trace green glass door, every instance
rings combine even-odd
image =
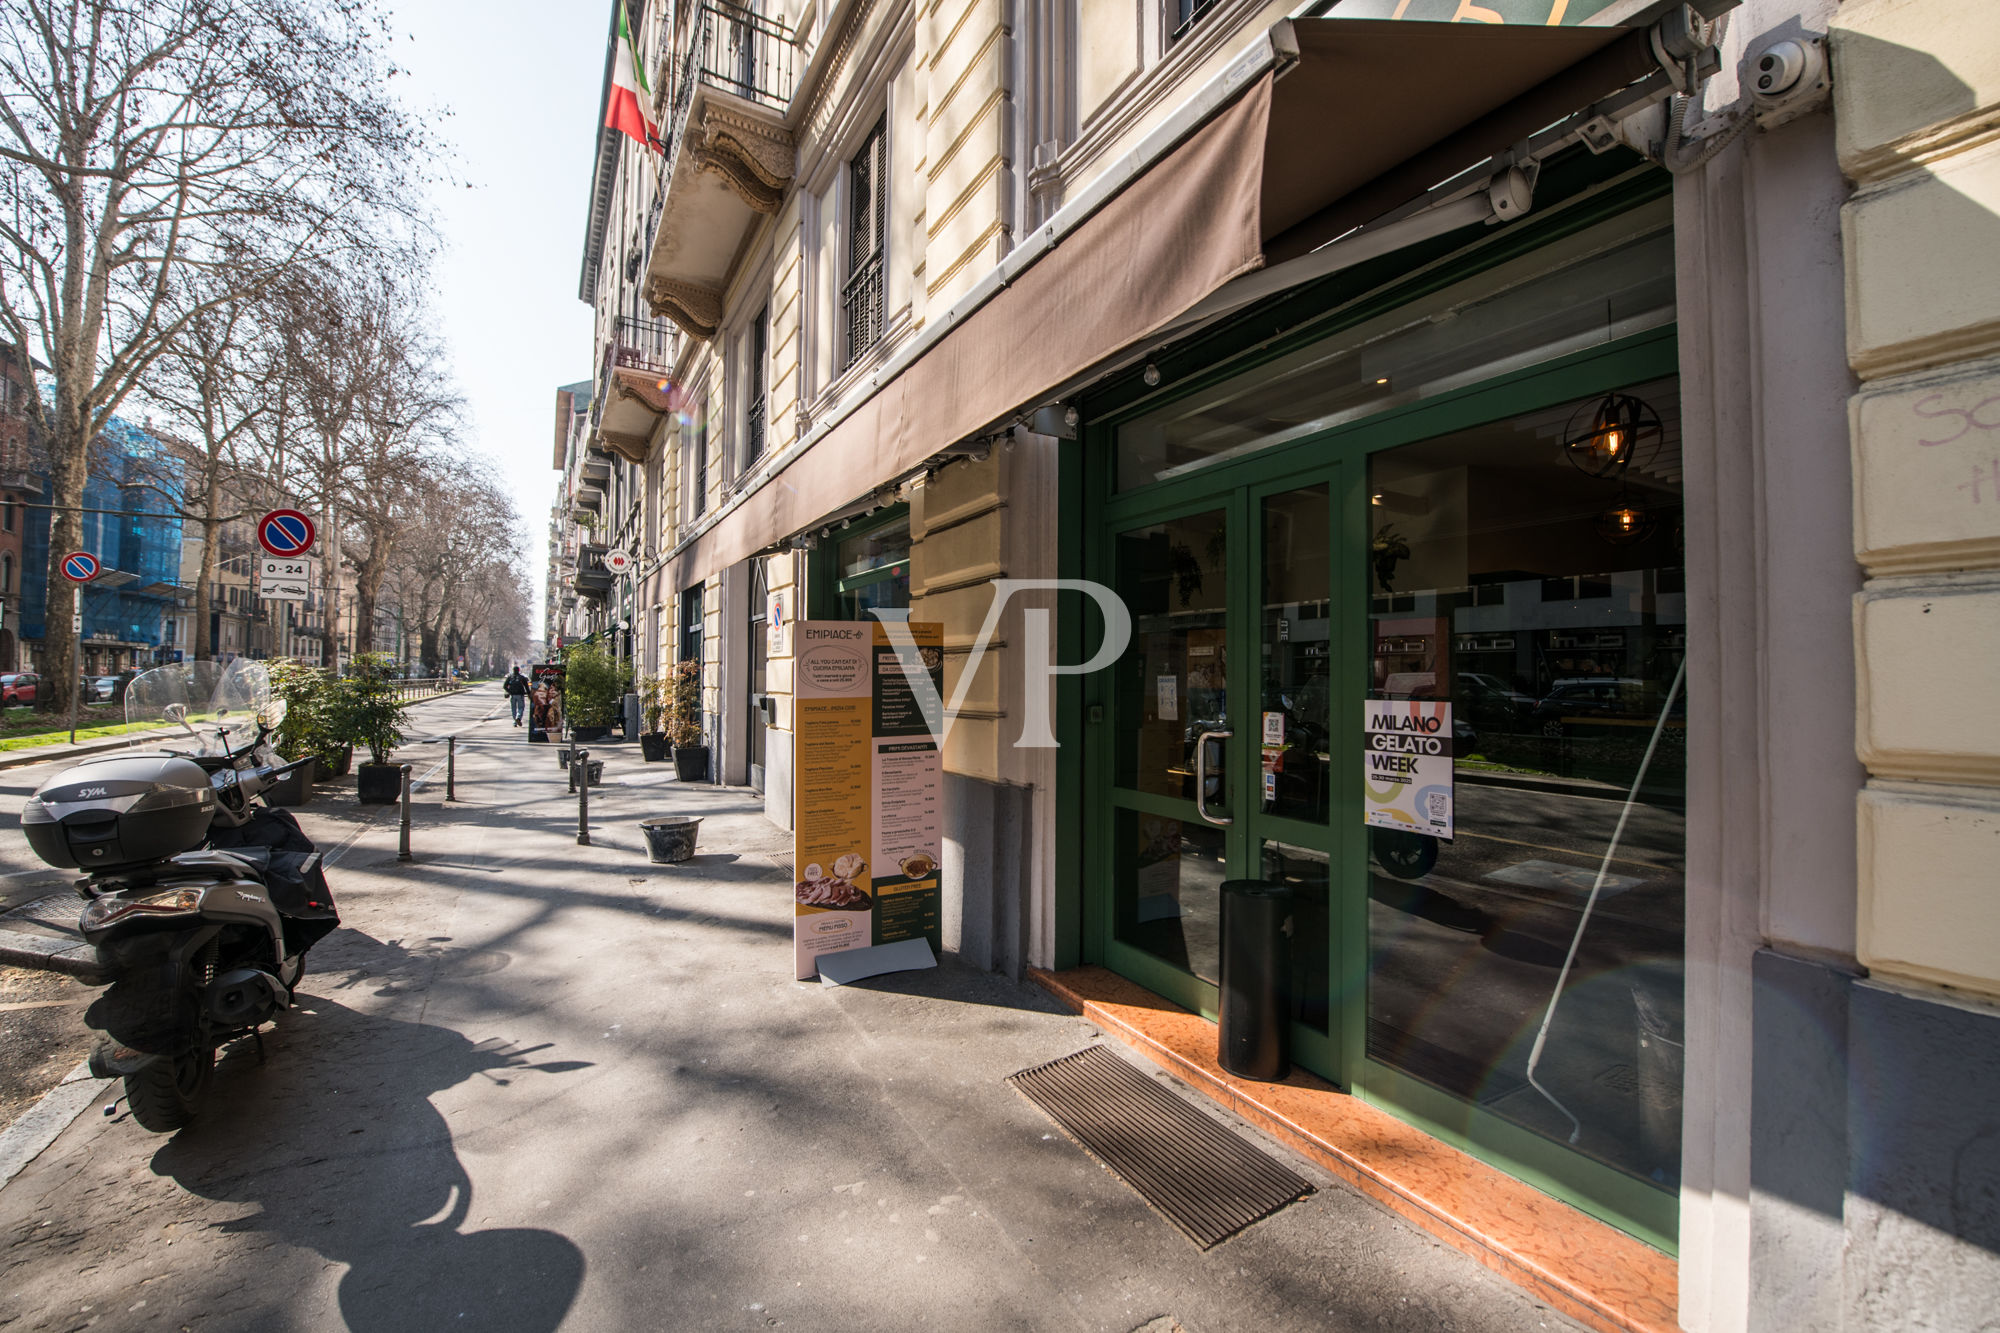
[[[1107,894],[1101,897],[1106,960],[1113,968],[1201,1013],[1216,1013],[1222,885],[1234,878],[1278,879],[1296,894],[1291,962],[1295,1050],[1308,1064],[1332,1070],[1331,969],[1333,914],[1329,909],[1331,653],[1334,489],[1331,468],[1272,480],[1267,466],[1204,479],[1196,491],[1109,516],[1100,548],[1104,581],[1115,589],[1132,618],[1132,637],[1104,688],[1096,754],[1103,818],[1092,821]]]

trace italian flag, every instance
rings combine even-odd
[[[655,128],[648,116],[652,96],[637,56],[625,4],[621,1],[618,17],[618,35],[612,73],[612,82],[605,124],[650,147],[656,144]]]

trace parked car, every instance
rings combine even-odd
[[[0,673],[0,706],[20,706],[35,704],[39,678],[36,673]]]
[[[87,679],[84,698],[91,702],[112,701],[116,693],[119,677],[107,675]]]

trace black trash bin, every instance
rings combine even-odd
[[[1229,1073],[1262,1081],[1282,1080],[1290,1070],[1289,1029],[1291,1006],[1289,963],[1293,900],[1291,888],[1268,880],[1226,880],[1221,886],[1221,939],[1218,1062]]]

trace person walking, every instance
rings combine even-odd
[[[503,688],[509,699],[512,712],[513,724],[518,727],[523,725],[523,719],[530,691],[529,683],[517,663],[503,682]]]

